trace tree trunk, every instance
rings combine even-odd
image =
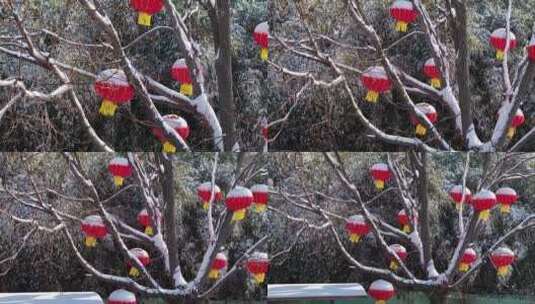
[[[171,276],[178,265],[178,252],[177,221],[177,206],[175,198],[175,186],[173,165],[171,160],[164,155],[159,154],[158,157],[164,169],[161,179],[163,197],[165,204],[164,216],[165,234],[165,241],[168,247],[169,255],[169,260]]]
[[[419,232],[423,246],[424,264],[424,270],[428,270],[429,262],[432,258],[431,247],[431,239],[429,227],[429,215],[428,187],[427,166],[427,155],[425,152],[419,153],[415,152],[411,152],[411,160],[418,171],[417,184],[417,196],[420,206],[418,213],[420,228]]]

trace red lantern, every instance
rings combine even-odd
[[[497,190],[496,193],[497,202],[501,205],[500,209],[501,213],[510,213],[511,207],[511,205],[515,203],[517,201],[518,197],[518,196],[515,190],[509,187],[504,187]]]
[[[385,186],[385,184],[391,177],[391,172],[389,169],[388,165],[384,163],[377,163],[372,166],[370,170],[370,175],[371,173],[375,185],[378,190],[383,190]]]
[[[229,192],[226,198],[225,203],[227,208],[232,212],[233,212],[232,221],[240,221],[244,219],[246,214],[246,209],[251,205],[253,200],[253,196],[252,192],[248,189],[241,186],[237,186]]]
[[[424,73],[426,77],[430,78],[430,82],[432,87],[437,88],[437,89],[441,87],[441,75],[440,71],[436,65],[434,59],[435,58],[430,58],[425,62],[424,67]]]
[[[119,289],[114,291],[109,295],[109,296],[107,300],[107,304],[137,304],[137,302],[135,294],[123,289]]]
[[[253,196],[253,203],[255,208],[255,212],[260,213],[265,212],[267,209],[268,199],[269,201],[268,185],[262,184],[257,184],[253,186],[252,185],[251,189]]]
[[[361,77],[361,81],[368,91],[365,100],[372,103],[377,103],[379,96],[380,93],[388,92],[391,88],[391,82],[386,73],[383,67],[379,66],[374,66],[369,68],[363,73]]]
[[[267,253],[259,252],[254,252],[251,256],[246,263],[246,267],[249,272],[253,277],[254,281],[258,284],[264,283],[266,273],[268,272],[269,264],[269,259]]]
[[[269,140],[269,126],[267,118],[264,116],[262,116],[259,121],[259,123],[261,130],[261,134],[264,139],[264,141],[268,142]]]
[[[531,61],[535,61],[535,35],[533,35],[527,48],[528,52],[528,57]]]
[[[411,1],[401,0],[396,0],[392,5],[390,9],[390,14],[396,21],[395,30],[399,32],[407,32],[408,24],[414,22],[418,16],[418,12]]]
[[[260,56],[262,61],[266,61],[269,57],[269,24],[266,22],[264,22],[259,24],[255,27],[253,37],[254,35],[254,42],[261,47]]]
[[[187,96],[193,96],[193,88],[192,81],[188,67],[185,59],[178,59],[173,65],[171,70],[171,74],[172,78],[180,84],[180,93]]]
[[[470,204],[471,196],[471,190],[466,187],[464,187],[464,199],[463,196],[463,185],[456,185],[450,189],[449,195],[456,205],[457,209],[460,209],[461,203],[462,200],[464,204]]]
[[[496,49],[496,59],[500,61],[504,59],[504,54],[507,43],[506,38],[507,40],[507,32],[505,28],[499,28],[492,33],[490,37],[490,42],[492,46]],[[517,44],[516,36],[511,32],[509,34],[509,50],[513,50]]]
[[[352,243],[358,243],[360,239],[368,234],[370,230],[370,228],[364,216],[360,215],[353,215],[347,219],[345,228],[348,234],[349,234],[349,238]]]
[[[197,193],[199,198],[202,202],[203,209],[206,210],[210,207],[209,206],[212,190],[212,183],[210,182],[206,182],[201,184],[197,187]],[[222,193],[220,189],[217,185],[214,185],[214,201],[218,201],[222,200]]]
[[[150,258],[148,252],[140,248],[134,248],[129,250],[130,254],[132,254],[145,268],[150,262]],[[131,261],[128,261],[127,264],[129,271],[129,275],[133,277],[139,277],[140,273],[140,270],[134,265],[132,265]]]
[[[385,304],[389,300],[395,296],[395,290],[393,286],[390,282],[381,279],[373,282],[370,286],[368,290],[368,295],[375,300],[375,304]]]
[[[472,197],[472,205],[475,211],[479,213],[479,219],[483,221],[487,221],[490,215],[490,211],[496,204],[496,196],[492,191],[484,189],[479,192]]]
[[[131,5],[133,9],[139,13],[138,20],[138,24],[146,26],[151,26],[151,21],[152,15],[156,14],[162,10],[164,5],[162,0],[131,0]]]
[[[151,221],[150,216],[147,210],[148,209],[143,209],[138,213],[137,218],[138,223],[143,227],[144,227],[144,232],[149,236],[155,235],[154,234],[154,230],[151,224]]]
[[[460,259],[458,268],[460,272],[467,272],[471,266],[477,259],[477,254],[475,250],[471,248],[467,248]]]
[[[127,158],[123,157],[114,157],[110,162],[108,166],[108,170],[112,175],[114,180],[114,184],[118,187],[122,186],[125,178],[131,176],[132,172],[132,168]]]
[[[406,213],[404,209],[402,209],[398,212],[397,219],[399,224],[402,228],[402,231],[406,233],[410,233],[411,231],[411,225],[409,217]]]
[[[176,133],[179,136],[185,141],[189,136],[190,130],[186,120],[179,116],[174,114],[170,114],[163,116],[164,122],[168,124]],[[152,128],[152,132],[158,139],[162,143],[163,147],[163,152],[168,153],[176,153],[176,148],[174,145],[165,135],[162,128],[155,127]]]
[[[103,100],[99,112],[102,115],[106,117],[110,117],[114,116],[116,110],[119,105],[130,102],[134,96],[134,88],[129,84],[126,76],[123,71],[115,69],[107,69],[98,74],[94,86],[95,91]]]
[[[84,218],[82,222],[81,227],[83,233],[85,237],[85,243],[86,247],[95,247],[97,243],[97,239],[102,239],[106,237],[108,232],[107,233],[107,228],[102,219],[99,215],[92,215]]]
[[[510,127],[508,128],[507,137],[510,141],[514,136],[517,128],[524,124],[525,120],[525,117],[521,109],[517,109],[517,111],[512,120],[511,123]]]
[[[510,274],[511,270],[511,266],[515,260],[515,256],[514,252],[510,249],[506,247],[501,247],[494,250],[491,255],[491,261],[494,266],[497,270],[497,274],[499,278],[504,278]]]
[[[407,252],[404,246],[403,246],[399,244],[393,244],[388,247],[399,257],[399,259],[403,262],[406,260],[407,256]],[[396,271],[399,267],[400,266],[396,258],[393,256],[389,254],[390,264],[390,266],[389,266],[391,270]]]
[[[431,105],[427,103],[419,103],[415,105],[417,109],[421,111],[427,118],[431,123],[431,124],[435,124],[438,119],[438,115],[435,108]],[[417,136],[421,136],[421,137],[425,136],[427,132],[427,128],[422,124],[419,121],[417,117],[413,114],[411,114],[411,123],[416,126],[416,128],[415,132]]]
[[[222,253],[218,253],[212,263],[210,271],[208,275],[209,278],[215,280],[219,278],[221,271],[227,268],[228,262],[227,258],[225,254],[221,252]]]

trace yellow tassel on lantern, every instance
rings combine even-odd
[[[265,204],[254,204],[254,211],[257,213],[262,213],[266,211],[267,209],[267,205]]]
[[[422,124],[418,124],[416,127],[416,128],[415,132],[417,136],[425,136],[427,132],[427,130]]]
[[[384,300],[378,300],[374,303],[377,304],[386,304],[386,301]]]
[[[504,51],[500,50],[497,50],[496,54],[496,58],[497,60],[502,61],[504,58],[504,53],[505,55]]]
[[[498,277],[502,278],[506,277],[509,273],[509,266],[500,266],[502,267],[498,267],[497,273]]]
[[[411,232],[411,228],[410,225],[404,225],[402,231],[406,233],[410,233]]]
[[[397,261],[393,260],[390,263],[390,269],[394,271],[396,271],[399,267],[399,263],[398,265]]]
[[[180,93],[187,96],[192,96],[193,94],[193,85],[190,83],[184,83],[180,85]]]
[[[487,221],[489,219],[490,215],[490,209],[488,209],[481,211],[479,214],[479,219],[483,221]]]
[[[460,272],[467,272],[469,269],[469,264],[465,263],[460,263],[458,268]]]
[[[371,103],[377,103],[379,97],[379,93],[376,91],[374,91],[370,90],[369,92],[368,90],[365,100]]]
[[[96,238],[91,236],[87,236],[85,239],[85,246],[88,247],[95,247],[97,243],[97,239]]]
[[[163,152],[170,154],[172,154],[176,152],[176,148],[171,142],[167,141],[163,143]]]
[[[374,182],[376,189],[381,190],[383,190],[385,185],[384,181],[382,180],[374,180]]]
[[[431,81],[431,86],[438,89],[439,88],[441,87],[441,80],[438,78],[432,78]]]
[[[100,109],[99,107],[99,112],[102,116],[109,117],[113,117],[117,108],[117,104],[116,104],[109,100],[105,99],[104,99],[101,104]]]
[[[502,204],[500,207],[500,212],[503,214],[509,214],[511,211],[511,206],[506,204]]]
[[[399,32],[407,32],[408,27],[408,23],[407,23],[403,21],[397,21],[395,26],[395,30]]]
[[[350,234],[350,237],[349,238],[352,243],[358,243],[360,239],[360,235],[356,234]]]
[[[151,15],[144,12],[140,12],[138,18],[138,24],[140,25],[147,26],[151,26],[151,20],[152,16]]]
[[[509,140],[513,139],[514,136],[516,132],[516,128],[512,127],[509,127],[507,133],[507,137]]]
[[[131,267],[129,271],[129,275],[132,277],[139,277],[140,273],[140,271],[135,267]]]
[[[239,209],[241,210],[234,211],[233,214],[232,218],[232,222],[240,221],[244,219],[246,214],[246,209]]]
[[[265,273],[257,273],[259,274],[254,274],[253,277],[256,283],[259,284],[263,283],[265,279]]]
[[[269,49],[267,48],[261,48],[260,53],[260,57],[262,61],[267,61],[269,57]]]
[[[204,201],[202,204],[202,206],[204,210],[208,210],[209,208],[209,203],[208,201]]]
[[[118,187],[122,186],[124,182],[124,178],[120,176],[115,176],[113,177],[115,186]]]
[[[215,280],[219,278],[220,271],[216,269],[211,269],[208,275],[209,279],[213,279]]]
[[[148,226],[144,229],[146,230],[144,231],[146,235],[151,236],[155,235],[154,234],[154,231],[152,227],[153,226]]]

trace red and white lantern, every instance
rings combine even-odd
[[[477,193],[472,197],[472,205],[475,211],[479,213],[479,219],[483,221],[488,221],[490,214],[490,210],[496,205],[497,199],[495,194],[491,190],[484,189]]]
[[[222,199],[222,193],[219,187],[215,184],[213,188],[211,182],[204,182],[197,187],[197,194],[202,203],[203,208],[204,210],[208,210],[210,202],[212,191],[212,187],[214,192],[214,197],[213,201],[221,201]]]
[[[490,42],[492,46],[496,49],[496,59],[502,61],[504,58],[505,51],[507,44],[509,45],[509,50],[513,50],[517,45],[516,37],[513,32],[509,32],[509,43],[507,41],[507,32],[505,28],[499,28],[492,33],[490,37]]]
[[[144,267],[148,266],[150,263],[150,257],[147,251],[144,250],[140,248],[134,248],[129,250],[130,254],[134,256]],[[131,264],[133,263],[129,260],[127,264],[129,271],[129,275],[135,278],[140,276],[140,271],[136,266]]]
[[[267,118],[264,116],[262,116],[259,120],[259,122],[261,134],[263,138],[266,143],[269,141],[269,126]]]
[[[237,186],[229,192],[226,198],[225,203],[227,208],[232,212],[233,212],[232,221],[242,221],[245,217],[247,208],[252,204],[253,200],[253,196],[252,192],[248,189],[241,186]]]
[[[535,35],[533,35],[531,39],[527,48],[528,56],[529,60],[534,61],[535,61]]]
[[[467,248],[464,252],[459,261],[459,266],[458,268],[460,272],[467,272],[470,268],[473,263],[477,260],[477,254],[475,250],[471,248]]]
[[[414,106],[418,109],[418,110],[424,114],[430,122],[431,124],[435,124],[436,123],[438,119],[438,115],[436,109],[431,105],[427,103],[419,103]],[[422,137],[426,135],[427,133],[427,129],[424,125],[420,123],[419,119],[413,114],[411,114],[411,123],[416,126],[415,132],[417,136],[421,136]]]
[[[385,186],[385,184],[391,177],[391,172],[387,164],[383,163],[375,163],[370,169],[370,173],[374,181],[375,187],[379,190],[383,190]]]
[[[406,233],[410,233],[411,231],[411,224],[409,216],[406,213],[405,209],[401,209],[398,213],[397,215],[397,219],[398,223],[402,229],[402,231]]]
[[[216,255],[216,256],[212,263],[210,271],[208,275],[209,278],[215,280],[219,278],[221,271],[222,271],[227,268],[228,264],[227,256],[223,253],[221,252]]]
[[[185,119],[177,115],[173,114],[170,114],[163,116],[164,122],[168,124],[175,132],[179,136],[185,141],[189,137],[190,131],[189,127]],[[152,132],[162,144],[162,148],[164,153],[176,153],[176,148],[172,142],[165,136],[163,129],[158,127],[152,128]]]
[[[511,271],[511,266],[514,262],[516,258],[514,252],[510,249],[506,247],[501,247],[494,250],[491,254],[491,261],[494,266],[497,270],[498,277],[503,278],[507,277]]]
[[[364,216],[360,215],[353,215],[347,219],[345,228],[349,236],[350,241],[353,243],[358,243],[361,238],[367,235],[370,231],[370,227],[367,222]]]
[[[269,57],[269,26],[268,22],[262,22],[255,27],[253,35],[255,43],[261,48],[260,55],[260,57],[262,61],[266,61]]]
[[[463,190],[463,185],[456,185],[450,189],[449,194],[452,200],[453,200],[456,205],[457,209],[460,209],[461,204],[461,200],[464,204],[470,204],[470,202],[472,195],[470,190],[466,187],[464,187],[464,191]]]
[[[510,141],[513,138],[516,132],[516,129],[523,125],[525,122],[525,118],[524,114],[520,108],[519,108],[513,117],[511,123],[510,127],[508,129],[507,133],[507,137]]]
[[[152,226],[150,216],[147,210],[148,209],[143,209],[138,213],[137,218],[138,223],[143,227],[144,227],[144,233],[149,236],[153,236],[154,234],[154,229]]]
[[[253,196],[253,200],[254,208],[255,212],[260,213],[262,213],[266,211],[269,198],[268,187],[268,185],[264,184],[257,184],[253,186],[252,185],[251,189]]]
[[[392,85],[390,80],[388,77],[386,72],[383,67],[379,66],[374,66],[369,68],[363,73],[361,77],[361,81],[367,90],[367,94],[365,100],[372,103],[378,102],[379,94],[386,92],[390,90]]]
[[[107,228],[102,218],[98,215],[91,215],[84,218],[82,222],[81,227],[83,233],[85,237],[85,247],[95,247],[97,243],[97,239],[104,239],[108,233]]]
[[[500,209],[501,213],[510,213],[512,203],[513,204],[517,202],[518,196],[515,190],[509,187],[504,187],[497,190],[496,193],[497,202],[500,204]]]
[[[107,300],[107,304],[137,304],[137,300],[135,294],[126,290],[122,289],[118,289],[118,290],[113,291],[109,296]]]
[[[389,282],[381,279],[373,282],[368,289],[368,295],[375,300],[375,304],[385,304],[389,300],[394,297],[395,293],[394,286]]]
[[[103,98],[99,111],[100,114],[106,117],[110,117],[114,116],[118,106],[130,102],[134,96],[134,87],[129,84],[126,75],[122,70],[114,69],[109,69],[103,71],[97,75],[97,78],[95,82],[94,87],[96,94]]]
[[[162,10],[164,5],[162,0],[131,0],[130,2],[133,9],[138,12],[138,24],[145,26],[151,26],[151,22],[152,16],[156,14]]]
[[[176,60],[171,69],[171,74],[172,78],[180,84],[180,93],[187,96],[193,96],[193,87],[189,69],[186,63],[186,61],[184,58]]]
[[[436,65],[434,59],[435,58],[430,58],[425,62],[423,71],[424,71],[425,76],[429,78],[431,86],[437,89],[441,87],[441,73],[439,69]]]
[[[264,283],[266,274],[268,272],[269,266],[269,261],[268,254],[263,252],[254,252],[251,256],[246,263],[246,267],[256,283],[259,284]]]
[[[114,157],[108,165],[108,171],[112,174],[114,181],[115,186],[119,187],[123,185],[125,177],[126,178],[132,175],[132,168],[127,158],[123,157]]]
[[[415,21],[418,16],[418,12],[411,1],[403,0],[396,0],[390,8],[390,14],[396,21],[395,30],[399,32],[407,32],[408,26],[411,23]]]
[[[406,260],[407,256],[407,252],[405,247],[399,244],[393,244],[388,247],[399,257],[399,259],[403,262]],[[391,270],[396,271],[399,267],[400,266],[397,260],[393,255],[389,254],[390,264],[389,266]]]

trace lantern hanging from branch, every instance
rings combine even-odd
[[[393,286],[390,282],[381,279],[373,282],[368,289],[368,295],[375,300],[375,304],[385,304],[389,300],[395,296],[395,290]]]
[[[406,260],[407,256],[407,252],[405,247],[399,244],[393,244],[388,247],[399,257],[399,259],[403,262]],[[395,257],[389,254],[390,263],[389,268],[394,271],[397,271],[400,265]]]
[[[144,267],[148,266],[150,263],[150,257],[147,251],[144,250],[140,248],[134,248],[129,250],[130,254],[134,256]],[[131,263],[133,262],[129,260],[127,263],[128,268],[130,276],[135,278],[139,277],[141,272],[140,271],[136,266],[136,265]]]
[[[253,200],[253,196],[252,192],[248,189],[241,186],[237,186],[229,192],[226,198],[225,203],[227,208],[232,212],[233,212],[232,221],[242,221],[245,217],[247,208],[251,205]]]
[[[483,221],[487,221],[490,215],[490,211],[496,204],[496,196],[491,190],[483,189],[472,197],[472,205],[475,211],[479,213],[479,219]]]
[[[463,185],[456,185],[450,189],[449,194],[451,198],[454,202],[456,206],[457,209],[460,210],[461,204],[462,201],[465,204],[470,204],[471,196],[471,190],[466,187],[464,187],[464,191],[463,190]],[[463,192],[464,192],[464,196],[463,197]]]
[[[149,236],[153,236],[154,234],[154,229],[151,224],[151,221],[150,216],[147,210],[148,209],[143,209],[138,213],[137,218],[138,223],[143,227],[144,227],[144,233]]]
[[[496,49],[496,59],[502,61],[504,58],[505,51],[507,43],[507,32],[505,28],[500,28],[493,31],[490,37],[490,42],[492,46]],[[509,32],[509,51],[513,50],[517,46],[517,42],[516,37],[512,32]]]
[[[436,109],[431,105],[427,103],[419,103],[415,105],[416,108],[425,115],[431,124],[435,124],[436,123],[438,119],[438,115]],[[416,126],[415,133],[418,136],[422,137],[426,135],[427,133],[427,129],[419,120],[415,115],[411,113],[411,123]]]
[[[514,137],[517,128],[524,124],[525,120],[525,118],[524,114],[521,109],[517,109],[517,111],[513,117],[510,127],[508,129],[507,133],[507,137],[510,141]]]
[[[425,76],[429,78],[431,86],[438,89],[441,87],[441,74],[439,68],[436,66],[434,58],[430,58],[425,62],[424,67],[424,72]]]
[[[517,202],[518,196],[515,190],[509,187],[504,187],[497,190],[496,193],[497,202],[500,204],[500,209],[501,213],[510,213],[512,203],[513,204]]]
[[[415,21],[418,16],[418,12],[411,1],[401,0],[396,0],[390,8],[390,14],[396,21],[395,30],[399,32],[407,32],[408,26],[411,23]]]
[[[412,232],[411,231],[411,224],[409,216],[406,213],[405,209],[402,209],[398,212],[397,217],[398,223],[400,226],[403,232],[408,233]]]
[[[385,184],[391,177],[391,172],[387,164],[383,163],[376,163],[371,167],[370,172],[371,175],[374,181],[375,187],[379,190],[383,190],[385,186]]]
[[[123,157],[114,157],[108,165],[108,171],[112,174],[114,181],[115,186],[119,187],[123,185],[125,177],[126,178],[132,175],[132,168],[127,158]]]
[[[477,260],[477,254],[475,250],[471,248],[467,248],[464,252],[459,261],[459,266],[458,268],[460,272],[467,272],[470,268],[473,263]]]
[[[349,235],[349,238],[352,243],[358,243],[361,238],[365,236],[370,232],[370,228],[364,216],[360,215],[352,215],[346,222],[346,227],[345,225],[346,230]]]
[[[391,82],[382,66],[374,66],[369,68],[363,73],[361,77],[361,81],[364,86],[367,90],[367,94],[365,100],[372,103],[377,103],[380,93],[388,92],[391,88]]]
[[[253,35],[255,43],[261,48],[260,55],[260,57],[262,61],[266,61],[269,57],[269,26],[268,22],[262,22],[255,27]]]
[[[228,264],[228,261],[226,255],[221,252],[216,255],[216,256],[213,261],[208,276],[211,279],[216,280],[219,278],[221,271],[222,271],[227,268]]]
[[[156,14],[162,10],[164,5],[162,0],[131,0],[131,5],[134,10],[138,12],[138,24],[145,26],[151,26],[151,22],[152,16]]]
[[[257,284],[261,284],[265,281],[265,277],[269,267],[269,259],[267,253],[255,251],[249,258],[246,263],[246,267],[249,272],[252,276],[254,280]]]
[[[204,182],[197,187],[197,194],[202,203],[203,208],[204,210],[208,210],[210,202],[210,200],[212,192],[212,183],[210,182]],[[222,193],[220,189],[217,185],[214,185],[214,197],[213,201],[221,201],[222,199]]]
[[[185,141],[189,137],[190,131],[189,127],[185,119],[177,115],[173,114],[170,114],[163,116],[164,122],[168,124],[175,132],[179,136]],[[162,128],[158,127],[152,128],[152,132],[162,144],[162,148],[163,152],[168,153],[175,153],[176,149],[175,145],[167,138]]]
[[[253,196],[253,200],[254,208],[255,212],[260,213],[262,213],[266,211],[269,198],[268,187],[268,185],[264,184],[257,184],[253,186],[252,185],[251,189]]]
[[[506,247],[501,247],[494,250],[491,254],[491,261],[494,266],[497,270],[498,277],[503,279],[509,275],[511,271],[511,266],[515,260],[515,256],[514,252],[510,249]]]
[[[114,116],[118,106],[130,102],[134,96],[134,87],[129,84],[126,75],[122,70],[114,69],[109,69],[101,72],[97,76],[94,86],[96,94],[103,98],[99,111],[102,116],[109,117]]]
[[[99,215],[91,215],[84,218],[82,222],[81,227],[83,233],[85,237],[85,247],[95,247],[97,243],[97,239],[102,239],[106,237],[108,233],[107,228],[102,219]]]
[[[528,54],[528,56],[529,60],[534,61],[535,61],[535,35],[533,35],[527,48]]]
[[[186,60],[182,58],[177,60],[173,65],[171,70],[171,74],[172,78],[180,84],[180,93],[187,96],[193,96],[193,87],[189,69],[186,63]]]
[[[122,289],[118,289],[118,290],[113,291],[109,296],[107,300],[107,304],[137,304],[137,302],[135,294],[126,290]]]

